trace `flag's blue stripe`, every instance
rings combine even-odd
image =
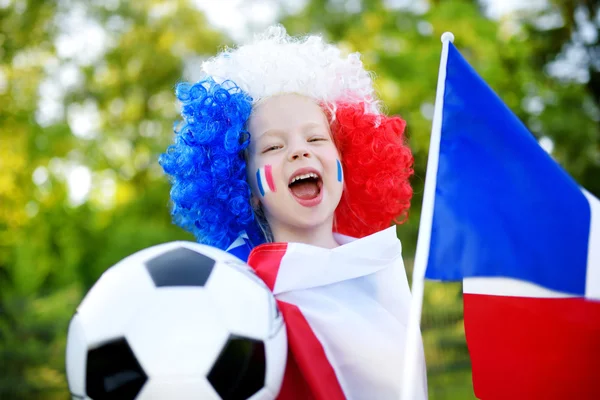
[[[265,193],[263,187],[260,175],[260,169],[258,169],[256,173],[256,177],[259,190],[260,194],[264,197]]]
[[[451,43],[448,57],[439,163],[429,258],[426,276],[431,279],[454,280],[475,276],[492,277],[509,277],[525,280],[551,289],[574,294],[584,295],[589,234],[590,214],[589,204],[577,185],[541,147],[526,128],[466,62]]]

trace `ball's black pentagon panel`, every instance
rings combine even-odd
[[[169,251],[158,256],[146,262],[147,269],[152,279],[157,287],[174,286],[204,286],[215,264],[215,260],[211,258],[184,247],[180,247]]]
[[[212,368],[208,376],[208,380],[223,400],[242,400],[250,397],[257,392],[264,386],[265,382],[266,359],[264,345],[262,341],[236,336],[230,336],[227,343]]]
[[[147,376],[136,359],[134,354],[124,337],[105,344],[88,352],[86,372],[86,390],[89,397],[95,400],[106,400],[111,399],[134,400],[147,380]]]

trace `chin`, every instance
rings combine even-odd
[[[301,214],[290,223],[291,226],[296,226],[302,229],[313,229],[318,228],[328,223],[333,220],[333,212],[322,215],[314,215],[306,216],[302,218]]]
[[[331,204],[321,204],[315,207],[304,207],[299,204],[293,199],[289,199],[290,201],[284,201],[279,203],[277,209],[273,211],[267,220],[278,221],[283,225],[303,230],[312,229],[316,229],[326,224],[332,225],[335,211]]]

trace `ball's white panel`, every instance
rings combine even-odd
[[[253,277],[227,264],[217,263],[205,287],[214,301],[215,308],[219,310],[219,315],[232,333],[259,339],[267,338],[269,333],[271,313],[268,288],[262,286],[255,281],[258,277]]]
[[[285,326],[281,326],[281,328],[269,339],[265,341],[266,364],[265,381],[265,388],[276,395],[278,395],[282,385],[287,359],[288,350],[287,345],[287,336]]]
[[[264,387],[256,393],[247,399],[250,400],[273,400],[277,397],[268,388]]]
[[[195,379],[174,377],[166,379],[162,377],[150,379],[135,400],[195,400],[199,399],[206,400],[221,400],[219,396],[208,382],[204,379]]]
[[[172,376],[196,376],[201,377],[207,374],[227,340],[229,333],[217,314],[211,299],[201,287],[167,287],[156,290],[152,299],[146,303],[135,318],[130,321],[125,331],[126,337],[140,364],[150,378]]]
[[[88,293],[78,308],[81,323],[85,330],[88,346],[93,347],[109,339],[122,336],[125,325],[138,311],[141,305],[147,303],[156,289],[144,265],[136,260],[135,256],[122,261],[104,273]]]
[[[68,328],[66,352],[66,366],[67,380],[70,392],[74,395],[78,396],[83,399],[85,395],[85,375],[87,355],[87,344],[84,330],[79,321],[79,315],[76,314],[72,319]]]

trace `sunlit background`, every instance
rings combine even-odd
[[[243,42],[272,23],[281,22],[291,34],[320,33],[346,51],[361,51],[365,65],[376,73],[376,88],[390,114],[399,114],[409,122],[407,131],[415,157],[414,199],[409,221],[398,229],[410,275],[415,246],[441,45],[440,36],[445,30],[455,33],[455,45],[489,84],[530,129],[540,143],[583,186],[600,198],[600,93],[599,0],[457,0],[453,1],[413,0],[174,0],[170,1],[72,0],[46,1],[24,0],[0,0],[0,399],[68,399],[64,373],[64,348],[68,321],[81,298],[104,270],[125,256],[153,244],[192,237],[171,224],[168,206],[169,186],[156,160],[172,139],[172,127],[179,114],[172,90],[179,80],[198,80],[200,63],[224,47]],[[422,326],[426,349],[431,399],[473,399],[468,352],[463,335],[461,285],[428,284]]]

